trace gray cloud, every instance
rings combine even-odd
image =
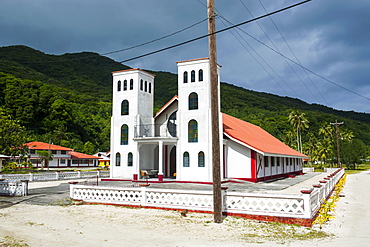
[[[0,46],[20,44],[26,45],[50,54],[59,54],[84,51],[103,53],[133,46],[174,32],[206,18],[206,0],[139,0],[14,0],[0,0]],[[370,98],[369,68],[370,64],[370,50],[368,46],[370,31],[368,27],[370,20],[370,1],[360,0],[355,1],[337,0],[335,1],[313,1],[278,14],[271,17],[295,54],[303,65],[318,74],[348,89]],[[298,98],[310,103],[316,103],[343,110],[352,110],[370,113],[370,101],[340,88],[310,73],[306,74],[300,67],[290,62],[290,66],[278,55],[240,31],[235,29],[218,34],[218,61],[223,67],[221,73],[221,80],[249,89]],[[139,67],[145,69],[176,72],[176,61],[208,56],[207,39],[202,40],[127,63],[130,67]],[[208,25],[205,22],[179,34],[152,44],[128,51],[109,55],[113,59],[120,61],[206,34]],[[242,26],[243,30],[272,48],[276,45],[280,52],[293,60],[296,59],[268,17],[258,22],[274,43],[273,45],[256,23],[252,23]],[[225,1],[215,0],[218,13],[230,22],[238,23],[253,18],[239,0]],[[272,1],[260,0],[268,11],[273,11],[300,1]],[[255,17],[266,13],[258,1],[242,1]],[[217,30],[225,27],[225,21],[218,17]]]

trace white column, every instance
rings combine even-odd
[[[136,151],[137,149],[136,156],[136,161],[135,159],[133,166],[134,164],[134,170],[133,179],[136,180],[140,178],[140,146],[141,146],[138,142],[137,146]]]
[[[163,141],[159,141],[159,147],[158,151],[159,149],[158,158],[159,156],[158,161],[159,171],[158,176],[158,180],[161,181],[163,180]]]

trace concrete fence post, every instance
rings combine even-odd
[[[301,191],[303,199],[304,214],[304,218],[311,219],[312,217],[311,199],[311,194],[312,190],[303,190]]]
[[[27,196],[28,194],[28,184],[29,180],[21,180],[22,188],[22,195],[20,196]]]
[[[223,212],[227,212],[227,191],[228,187],[221,187],[221,194],[222,206],[222,210]]]
[[[70,198],[73,199],[74,199],[74,191],[75,185],[79,182],[69,182],[70,186]]]
[[[29,175],[29,181],[32,181],[30,182],[34,181],[34,176],[32,172],[30,172]]]
[[[59,180],[59,172],[57,171],[55,172],[56,180]]]

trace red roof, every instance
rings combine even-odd
[[[157,112],[154,117],[155,118],[156,118],[167,108],[174,102],[177,100],[178,100],[178,96],[176,95],[171,99],[158,111]]]
[[[29,149],[42,150],[58,150],[69,151],[73,151],[73,149],[60,146],[47,143],[41,142],[31,142],[24,144],[27,145]]]
[[[189,62],[193,61],[202,60],[206,60],[210,58],[206,57],[203,57],[205,58],[199,58],[186,60],[175,62],[178,63]]]
[[[157,76],[156,75],[143,70],[138,68],[133,68],[129,69],[123,70],[111,72],[112,74],[121,72],[134,71],[136,70],[141,71],[153,76]]]
[[[70,154],[72,159],[74,158],[83,159],[100,159],[99,157],[87,154],[80,153],[78,152],[72,151],[68,153]]]
[[[274,154],[290,156],[301,157],[307,157],[307,156],[291,148],[258,126],[252,124],[236,118],[226,114],[222,114],[223,120],[223,130],[226,135],[230,138],[236,140],[257,151],[261,152],[265,154]]]

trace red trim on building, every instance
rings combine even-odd
[[[254,181],[256,181],[257,177],[257,170],[256,157],[257,153],[253,150],[251,150],[251,179]]]

